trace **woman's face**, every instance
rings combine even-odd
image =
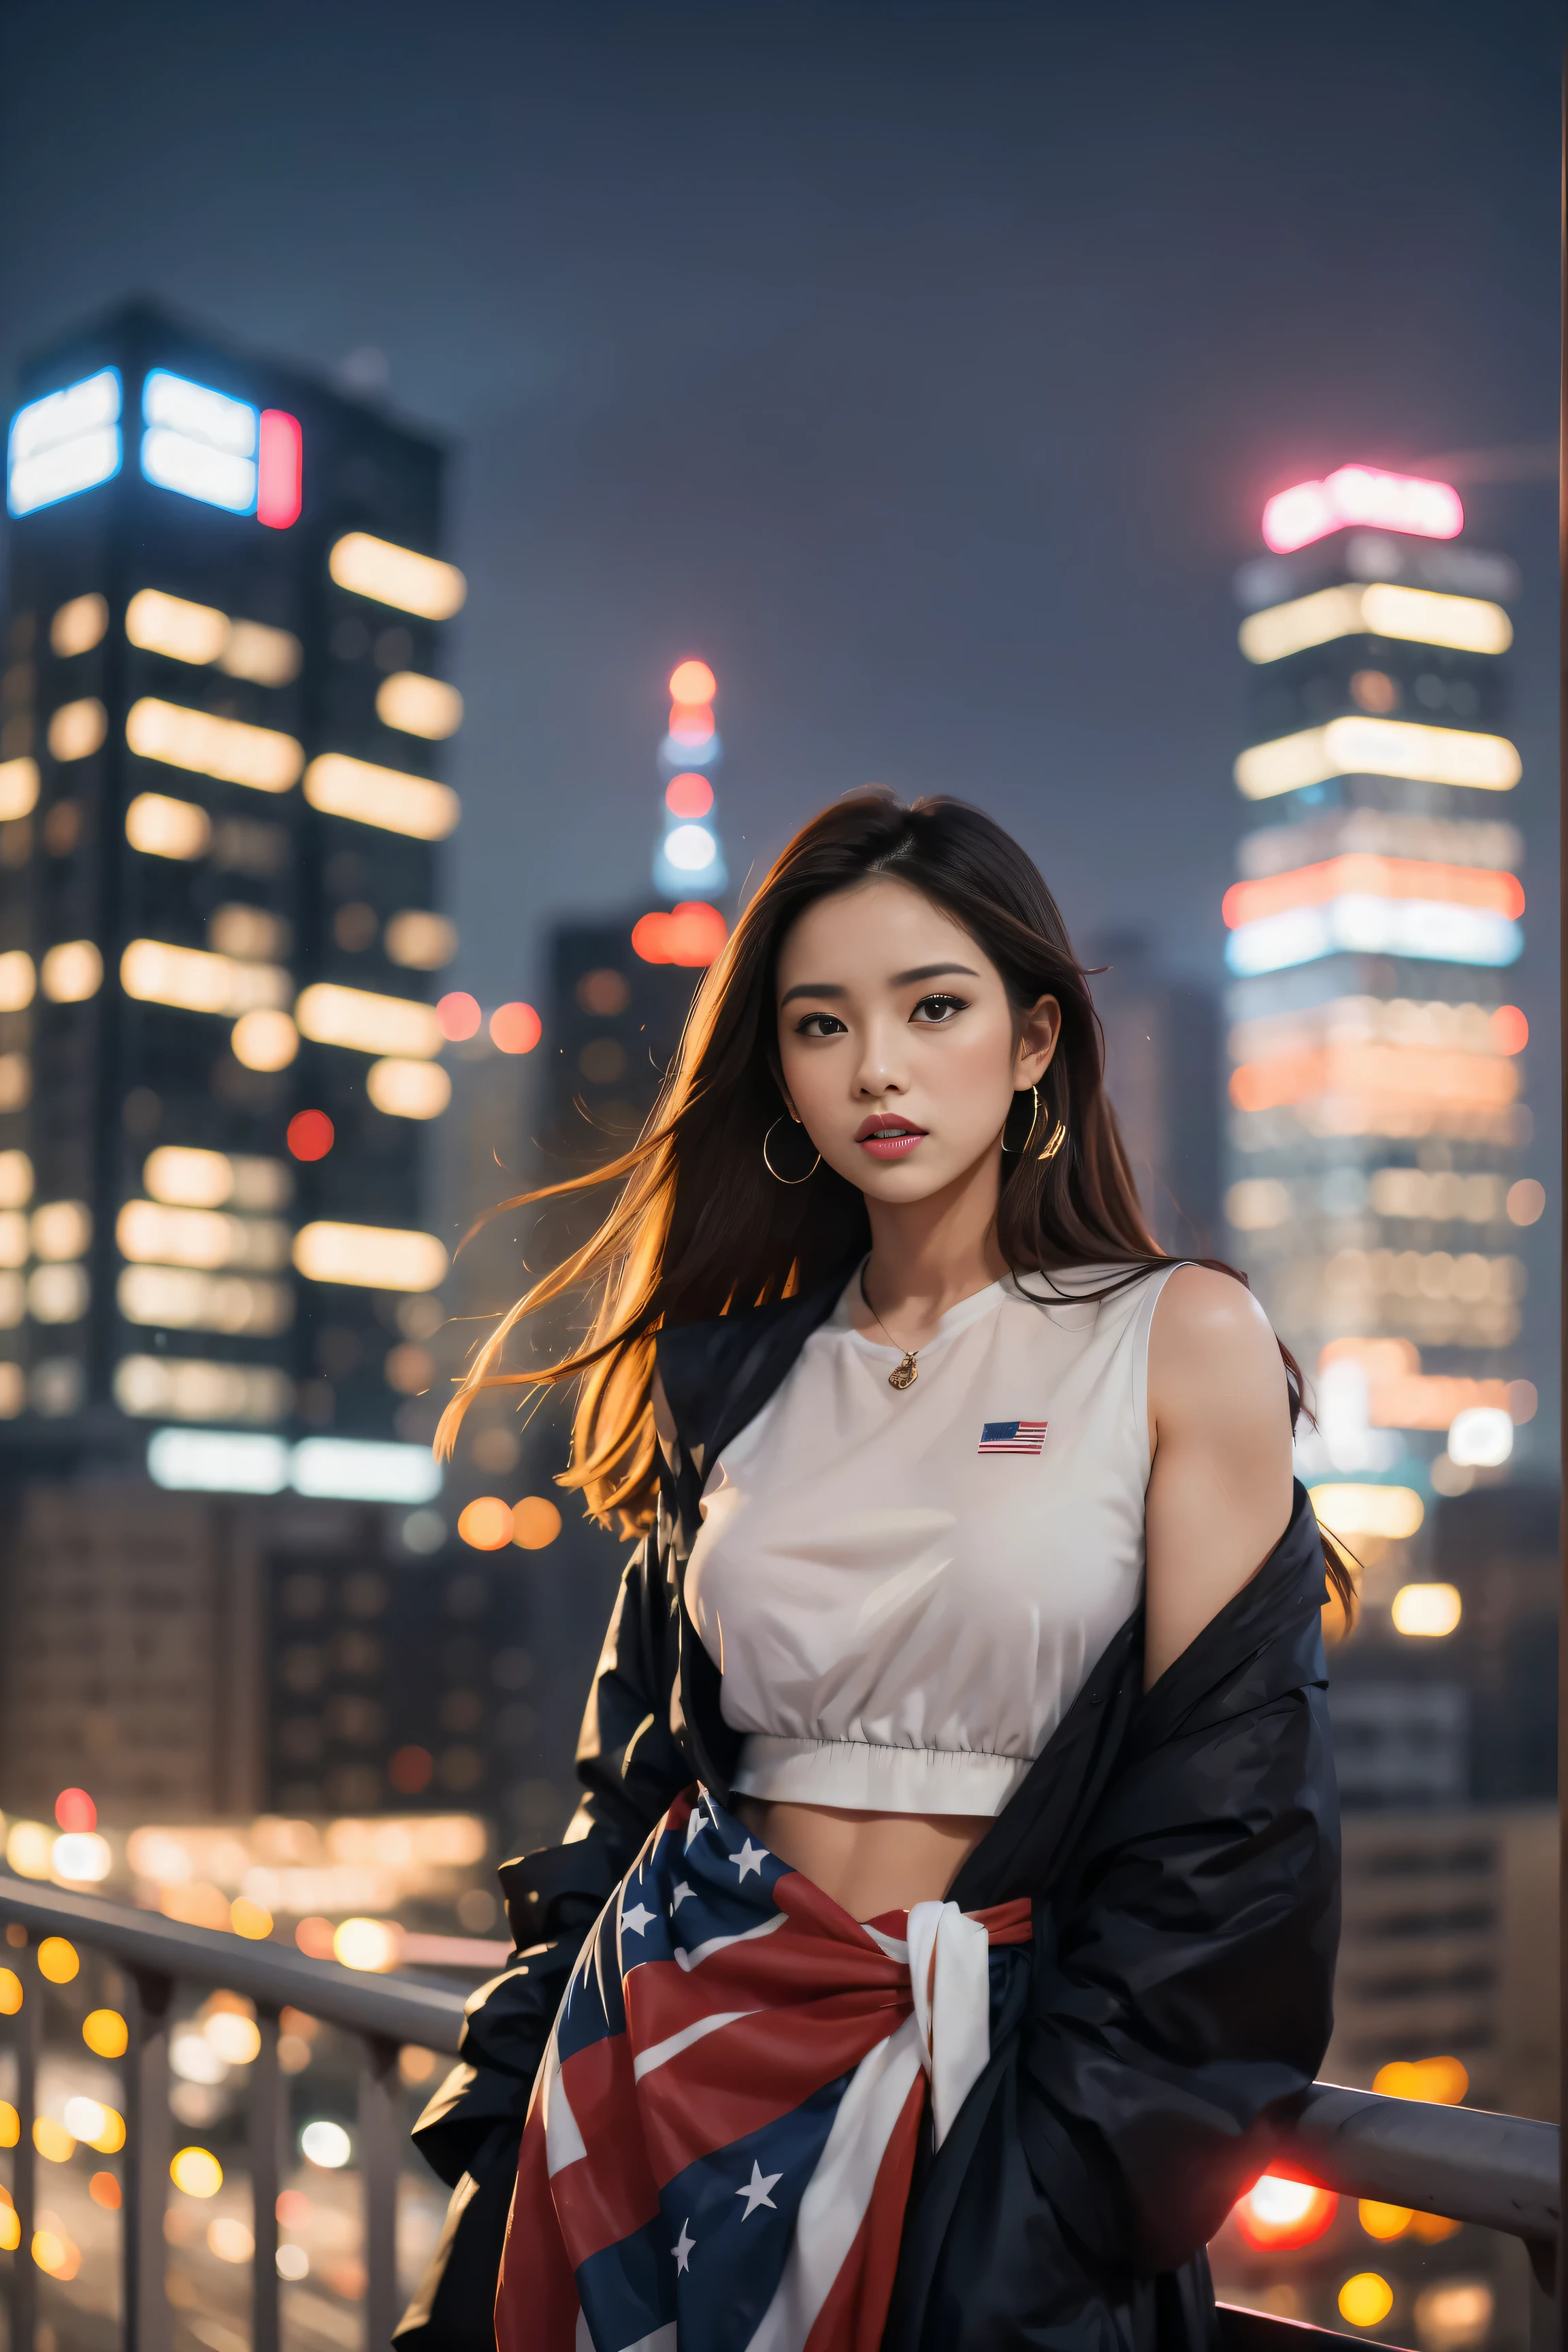
[[[969,933],[912,885],[881,875],[814,902],[785,934],[775,977],[779,1055],[787,1100],[825,1161],[868,1195],[892,1202],[922,1201],[967,1175],[988,1156],[999,1158],[1001,1135],[1016,1091],[1038,1082],[1055,1050],[1061,1019],[1056,999],[1046,995],[1022,1017],[1009,1003],[1000,972]]]

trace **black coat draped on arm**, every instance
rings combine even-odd
[[[1141,1610],[1113,1637],[1058,1730],[949,1892],[967,1909],[1027,1895],[1034,1906],[1033,1966],[996,2031],[992,2059],[939,2152],[921,2162],[912,2194],[884,2352],[1194,2352],[1214,2336],[1205,2242],[1268,2158],[1275,2129],[1312,2080],[1328,2042],[1338,1919],[1338,1819],[1324,1700],[1322,1552],[1310,1504],[1298,1485],[1289,1526],[1262,1568],[1145,1695]],[[725,1802],[740,1741],[721,1719],[720,1675],[698,1643],[680,1593],[705,1467],[773,1391],[843,1286],[837,1282],[784,1305],[659,1335],[659,1362],[681,1441],[663,1483],[658,1524],[631,1554],[588,1702],[576,1765],[584,1793],[563,1843],[502,1866],[514,1959],[469,2000],[461,2062],[416,2126],[416,2141],[454,2193],[440,2248],[396,2337],[404,2352],[471,2352],[490,2343],[497,2273],[528,2098],[561,1993],[596,1914],[674,1797],[699,1777]]]

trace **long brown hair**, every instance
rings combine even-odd
[[[1113,1288],[1169,1260],[1148,1231],[1103,1081],[1103,1037],[1086,977],[1054,898],[1032,860],[987,814],[949,797],[921,799],[907,807],[889,793],[867,790],[837,802],[801,829],[772,866],[699,989],[676,1056],[638,1140],[606,1165],[500,1204],[506,1211],[610,1184],[621,1188],[597,1231],[529,1289],[489,1335],[441,1419],[436,1447],[449,1454],[466,1409],[481,1390],[579,1382],[570,1466],[559,1482],[582,1490],[591,1514],[632,1534],[651,1523],[658,1487],[650,1396],[656,1329],[782,1298],[847,1267],[871,1243],[864,1195],[824,1161],[799,1185],[776,1182],[763,1164],[763,1142],[784,1111],[775,1062],[774,969],[785,933],[811,903],[884,872],[910,883],[956,920],[993,961],[1018,1013],[1049,993],[1061,1008],[1060,1041],[1042,1081],[1034,1148],[1005,1155],[995,1228],[1001,1254],[1015,1273],[1040,1275],[1089,1263],[1120,1268]],[[509,1335],[523,1318],[580,1289],[595,1301],[584,1342],[535,1370],[496,1370]],[[1302,1405],[1300,1369],[1282,1343],[1293,1426]],[[1328,1545],[1330,1576],[1348,1613],[1351,1579]],[[1037,1148],[1061,1124],[1066,1142],[1047,1160]]]

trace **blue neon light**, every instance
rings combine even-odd
[[[1251,976],[1292,967],[1341,952],[1388,955],[1497,968],[1514,962],[1522,951],[1523,935],[1521,924],[1497,912],[1435,900],[1394,899],[1375,895],[1350,893],[1321,905],[1286,910],[1241,924],[1226,941],[1226,961],[1232,973]]]
[[[111,367],[25,405],[12,419],[7,440],[7,507],[12,516],[22,516],[94,487],[119,473],[122,459],[121,375]]]
[[[257,503],[259,411],[249,404],[163,370],[153,370],[145,378],[142,394],[143,432],[141,447],[141,468],[144,478],[154,485],[238,514],[255,512]]]

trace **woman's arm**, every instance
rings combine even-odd
[[[1291,1433],[1286,1374],[1275,1336],[1260,1307],[1239,1281],[1208,1268],[1185,1265],[1169,1277],[1155,1307],[1151,1330],[1147,1384],[1152,1465],[1146,1500],[1147,1577],[1146,1687],[1151,1687],[1268,1557],[1291,1517]]]

